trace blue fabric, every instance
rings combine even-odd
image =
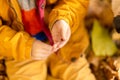
[[[48,40],[47,39],[47,37],[44,32],[41,32],[33,36],[34,37],[39,40],[44,41]]]

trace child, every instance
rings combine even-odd
[[[45,0],[47,1],[41,0],[0,0],[0,46],[0,55],[5,59],[6,69],[7,76],[9,80],[95,80],[95,79],[93,75],[90,71],[88,63],[85,58],[84,56],[79,56],[83,53],[84,53],[89,44],[88,37],[86,30],[84,26],[84,17],[85,17],[88,5],[89,0]],[[45,39],[49,39],[50,43],[52,44],[52,41],[51,36],[52,34],[53,42],[55,44],[51,45],[43,42],[41,42],[47,40]],[[49,31],[45,25],[49,26],[50,32],[51,30],[51,35]],[[45,18],[44,15],[44,11],[45,13]]]

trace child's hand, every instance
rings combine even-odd
[[[58,22],[57,20],[53,26],[52,31],[51,31],[54,43],[54,45],[53,46],[55,51],[56,51],[60,48],[64,46],[68,41],[70,37],[71,33],[69,25],[63,20],[58,20]]]
[[[52,46],[38,40],[35,40],[33,44],[33,45],[31,53],[32,59],[39,60],[43,60],[48,58],[50,54],[51,55],[53,52],[53,47]]]

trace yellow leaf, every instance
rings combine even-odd
[[[117,52],[117,48],[115,44],[112,40],[112,38],[111,38],[109,33],[107,29],[102,26],[101,25],[96,19],[94,22],[93,28],[91,33],[92,47],[93,50],[96,56],[110,56],[115,55],[113,54]]]

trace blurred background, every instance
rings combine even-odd
[[[97,80],[120,80],[120,0],[90,0],[90,3],[86,18],[85,19],[85,25],[89,33],[90,40],[90,44],[89,48],[86,52],[86,57],[88,60],[90,64],[90,67],[92,71],[96,77]]]

